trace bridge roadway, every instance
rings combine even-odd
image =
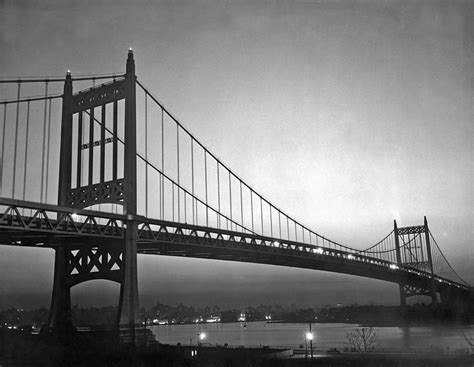
[[[434,287],[436,292],[464,293],[471,290],[466,285],[404,265],[400,265],[368,256],[354,248],[353,252],[252,234],[146,218],[141,216],[130,218],[123,215],[87,210],[79,210],[51,205],[10,199],[0,198],[0,244],[5,245],[54,248],[66,244],[75,248],[82,246],[116,246],[119,240],[125,239],[126,221],[132,219],[138,222],[138,234],[137,251],[141,254],[176,256],[267,264],[310,269],[349,274],[427,289]]]

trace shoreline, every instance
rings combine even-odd
[[[340,320],[322,321],[318,320],[310,321],[273,320],[271,321],[265,320],[254,320],[252,321],[246,321],[245,324],[253,323],[282,324],[347,324],[356,325],[362,327],[418,327],[441,326],[461,326],[459,325],[469,326],[474,325],[474,322],[445,322],[441,321],[437,322],[421,322],[389,323],[391,322],[383,323],[377,323],[349,321],[347,320],[344,321]],[[156,326],[156,327],[163,326],[195,325],[231,324],[239,323],[244,324],[242,321],[224,321],[226,322],[210,323],[203,322],[201,323],[195,323],[191,322],[187,323],[154,324],[147,324],[147,327]]]

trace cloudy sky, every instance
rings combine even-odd
[[[128,48],[134,49],[138,76],[212,152],[273,203],[314,230],[339,242],[361,248],[376,242],[391,231],[394,218],[402,225],[421,224],[425,214],[438,243],[459,274],[474,284],[472,265],[474,258],[474,197],[473,193],[474,159],[473,89],[474,85],[473,5],[467,1],[27,1],[0,1],[0,76],[43,75],[63,75],[67,68],[75,74],[123,72]],[[142,304],[166,302],[238,304],[243,303],[297,303],[311,305],[330,303],[397,303],[397,286],[388,283],[315,271],[213,261],[152,257],[139,257],[139,279]],[[53,251],[0,247],[0,276],[11,280],[0,285],[0,305],[23,303],[48,305],[53,271]],[[119,287],[100,280],[73,288],[73,303],[115,304]]]

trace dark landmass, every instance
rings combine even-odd
[[[450,366],[457,367],[472,366],[474,359],[473,355],[459,354],[427,353],[423,354],[405,353],[370,353],[366,354],[356,353],[319,353],[314,359],[291,356],[291,350],[264,348],[193,347],[161,345],[155,342],[137,348],[117,343],[117,335],[112,331],[74,332],[60,337],[49,334],[35,335],[25,331],[0,328],[0,366],[52,366],[139,366],[143,367],[162,366],[205,366],[224,367],[245,366],[264,367],[275,366],[279,367],[308,366],[382,366],[393,367],[430,366],[439,367]]]
[[[156,342],[150,329],[139,329],[145,342],[138,348],[120,344],[118,330],[113,328],[117,314],[117,307],[81,308],[72,307],[72,318],[77,330],[70,330],[67,335],[57,336],[39,328],[47,322],[48,310],[44,308],[34,310],[10,309],[0,312],[0,366],[204,366],[345,366],[473,366],[474,359],[472,355],[444,354],[440,350],[429,354],[397,353],[384,354],[371,352],[367,354],[326,351],[313,360],[288,356],[288,351],[268,348],[233,348],[225,346],[203,346],[199,347],[162,345]],[[287,307],[262,305],[241,310],[222,310],[218,307],[195,308],[182,305],[174,306],[158,303],[149,310],[140,310],[141,316],[148,324],[165,323],[173,324],[217,321],[224,322],[235,322],[242,318],[249,322],[256,321],[279,322],[339,322],[378,326],[464,322],[471,321],[466,315],[455,315],[440,306],[412,305],[402,314],[398,306],[369,306],[325,307],[321,309],[299,309],[295,306]]]
[[[465,314],[457,314],[448,308],[439,305],[433,306],[434,305],[414,304],[407,307],[404,313],[399,306],[354,306],[330,308],[324,308],[317,313],[317,321],[325,323],[351,323],[360,324],[366,326],[391,326],[414,325],[448,324],[459,323],[468,324],[474,321],[473,315]]]

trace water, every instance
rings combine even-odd
[[[305,345],[305,334],[309,328],[309,324],[282,323],[248,322],[245,327],[240,323],[206,324],[170,325],[151,326],[150,328],[160,343],[172,344],[180,343],[184,345],[197,344],[198,334],[205,333],[204,344],[222,345],[226,343],[230,346],[266,346],[298,348]],[[375,349],[380,350],[429,350],[433,348],[447,350],[467,349],[468,345],[462,332],[474,336],[474,325],[470,326],[457,326],[449,327],[445,326],[399,327],[375,327],[376,337]],[[358,325],[337,323],[326,323],[322,324],[312,324],[312,330],[314,335],[313,348],[320,350],[325,350],[336,347],[341,350],[346,346],[346,334],[355,329]]]

